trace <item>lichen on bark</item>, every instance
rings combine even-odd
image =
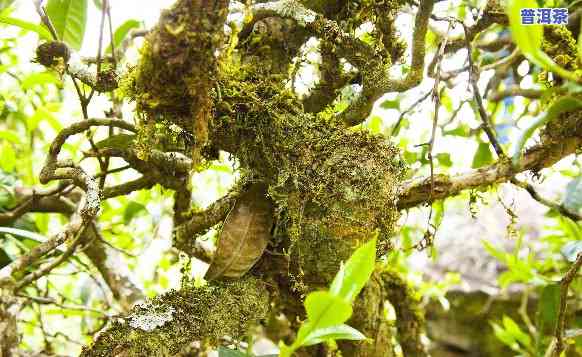
[[[266,318],[269,307],[268,295],[263,283],[251,276],[232,282],[214,282],[209,285],[201,287],[186,286],[178,291],[171,291],[154,299],[147,304],[136,306],[128,317],[116,321],[105,331],[99,335],[91,346],[83,350],[81,356],[173,356],[192,341],[207,342],[216,345],[221,338],[227,336],[235,340],[243,338],[251,327]]]

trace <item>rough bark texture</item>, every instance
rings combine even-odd
[[[215,282],[208,286],[197,288],[186,285],[178,291],[172,291],[160,296],[144,305],[137,305],[129,315],[116,321],[94,341],[90,347],[84,349],[81,356],[173,356],[194,340],[215,343],[227,335],[236,340],[245,336],[249,328],[266,318],[269,307],[268,295],[263,283],[252,277],[248,277],[232,282]]]
[[[162,129],[172,122],[194,137],[194,142],[185,143],[186,148],[194,149],[193,160],[198,164],[200,151],[208,140],[208,126],[212,116],[212,103],[210,95],[217,69],[217,61],[215,53],[223,43],[223,28],[228,10],[228,0],[180,0],[170,9],[163,12],[158,25],[147,37],[139,66],[133,71],[131,80],[126,81],[126,91],[137,101],[137,109],[144,114],[143,126],[148,130],[142,130],[139,143],[143,147],[142,156],[147,157],[148,148],[152,148],[151,135],[162,124]],[[166,135],[171,136],[171,132],[166,130]]]
[[[0,357],[10,357],[17,351],[17,347],[20,340],[16,326],[16,315],[19,310],[19,306],[14,298],[10,298],[9,295],[2,294],[0,297]]]
[[[137,103],[138,128],[130,143],[121,149],[106,145],[90,155],[120,156],[144,175],[144,180],[103,190],[105,199],[130,187],[151,187],[155,182],[174,190],[175,247],[195,256],[195,236],[224,220],[231,206],[240,207],[247,194],[243,185],[202,213],[191,212],[189,171],[199,169],[222,149],[236,157],[246,178],[261,185],[262,218],[273,209],[274,215],[262,220],[260,252],[247,260],[255,264],[247,274],[247,265],[231,274],[210,274],[217,278],[244,276],[234,281],[214,281],[203,287],[184,286],[154,299],[146,305],[133,307],[128,315],[111,323],[81,355],[87,356],[173,356],[195,341],[217,347],[225,337],[235,341],[245,336],[254,325],[266,323],[269,335],[288,341],[294,333],[279,334],[272,329],[278,320],[286,321],[293,332],[305,317],[302,300],[308,292],[328,286],[341,265],[357,247],[379,232],[378,257],[387,252],[401,210],[454,195],[464,190],[507,181],[520,171],[539,171],[578,149],[582,142],[580,119],[574,113],[558,126],[542,134],[542,143],[529,149],[517,165],[504,158],[492,165],[452,176],[437,175],[432,178],[417,178],[404,182],[406,166],[397,147],[384,138],[349,126],[364,122],[376,100],[389,91],[406,91],[421,82],[424,72],[426,32],[434,1],[421,0],[416,7],[415,28],[412,35],[411,69],[403,79],[391,78],[389,68],[402,59],[406,43],[397,33],[393,21],[406,1],[282,1],[251,3],[248,10],[255,17],[244,22],[242,29],[230,26],[230,38],[226,39],[224,26],[229,6],[228,0],[180,0],[171,8],[163,12],[158,25],[147,35],[139,63],[122,82],[122,93]],[[421,337],[424,333],[424,320],[415,293],[397,273],[379,268],[356,301],[350,324],[364,333],[371,341],[338,343],[342,357],[395,356],[394,341],[398,341],[405,356],[427,356]],[[310,35],[320,39],[321,66],[318,86],[305,98],[300,98],[290,89],[294,76],[294,60]],[[106,262],[111,255],[98,239],[86,238],[96,242],[85,251],[126,309],[143,296],[124,276],[113,271]],[[64,130],[51,146],[51,168],[40,176],[44,181],[72,177],[54,174],[62,165],[56,158],[67,137],[98,125],[105,126],[111,123],[93,119]],[[330,108],[341,88],[350,83],[362,84],[362,92],[342,113],[335,113]],[[0,347],[14,346],[13,321],[6,301],[0,303]],[[505,22],[505,16],[494,11],[490,1],[482,18],[467,32],[471,39],[494,22]],[[239,247],[235,228],[229,238],[235,243],[217,250],[214,262],[232,261],[230,246]],[[320,345],[298,351],[298,356],[327,356],[338,352]],[[374,23],[373,40],[363,41],[352,34],[359,26]],[[396,336],[384,315],[385,303],[389,300],[396,313]],[[554,48],[546,49],[554,59],[565,54]],[[452,51],[463,45],[454,39],[445,50]],[[346,72],[342,59],[350,63],[354,70]],[[462,327],[480,322],[470,319],[461,323]],[[92,213],[97,211],[100,200],[93,200]],[[494,344],[490,335],[479,343]],[[95,187],[94,179],[81,172],[90,184]],[[566,38],[563,33],[550,33],[558,39]],[[79,179],[80,188],[90,185]],[[79,176],[79,168],[68,168]],[[461,347],[472,349],[471,341]],[[222,234],[232,232],[227,226]]]

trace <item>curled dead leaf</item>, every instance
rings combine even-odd
[[[267,196],[267,185],[263,183],[253,183],[237,200],[234,206],[227,216],[217,243],[217,248],[212,262],[205,276],[208,281],[222,277],[227,278],[238,278],[245,274],[260,258],[270,239],[270,232],[273,222],[273,204]]]

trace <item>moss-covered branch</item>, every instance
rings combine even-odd
[[[96,356],[102,357],[109,356],[173,356],[193,341],[204,341],[216,346],[222,337],[229,337],[235,340],[241,339],[248,333],[250,328],[266,318],[269,307],[268,295],[263,283],[252,277],[247,277],[233,282],[214,282],[210,285],[197,288],[188,285],[177,291],[172,291],[156,298],[147,304],[134,307],[129,315],[116,321],[98,336],[92,345],[84,349],[81,356],[85,357]]]
[[[158,26],[147,34],[140,62],[123,84],[128,95],[136,101],[138,111],[143,114],[142,124],[146,127],[150,127],[155,123],[166,125],[174,123],[194,137],[191,143],[193,164],[199,163],[201,150],[208,140],[208,126],[212,116],[211,90],[214,88],[217,69],[216,53],[223,44],[223,27],[228,11],[228,0],[179,0],[173,7],[162,12]],[[142,136],[147,148],[148,138],[147,134]]]
[[[437,200],[456,195],[465,190],[480,187],[484,187],[498,183],[507,182],[517,173],[529,170],[536,171],[551,166],[563,158],[576,152],[578,148],[582,146],[582,138],[577,137],[563,138],[558,141],[552,141],[535,146],[528,150],[519,164],[514,167],[510,160],[502,160],[494,164],[452,176],[444,175],[434,175],[435,188],[431,197],[431,182],[430,177],[416,178],[403,183],[398,204],[399,209],[405,209],[423,204],[431,199]]]
[[[428,356],[426,349],[420,338],[425,332],[425,324],[424,317],[418,296],[403,278],[394,271],[383,271],[379,273],[382,281],[384,290],[388,299],[394,308],[396,313],[396,325],[398,333],[398,339],[399,343],[402,348],[404,356]]]

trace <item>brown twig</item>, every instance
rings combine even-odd
[[[529,193],[532,198],[543,205],[548,207],[556,211],[562,215],[571,219],[575,221],[582,221],[582,216],[577,213],[572,211],[563,205],[552,201],[540,195],[534,187],[529,183],[524,181],[520,181],[514,178],[510,181],[514,184],[524,189]]]
[[[442,60],[447,42],[447,38],[446,36],[441,44],[438,53],[438,57],[436,69],[436,77],[431,94],[434,104],[433,120],[430,141],[427,143],[428,147],[427,154],[429,159],[431,183],[431,197],[430,201],[432,201],[432,196],[434,193],[434,163],[433,152],[436,135],[436,131],[438,126],[438,122],[440,105],[440,94],[439,90],[441,66]],[[453,26],[453,22],[451,20],[448,27],[447,34],[449,33]],[[429,222],[432,215],[432,205],[429,215]]]
[[[33,1],[37,13],[40,17],[41,18],[41,22],[47,27],[52,36],[55,41],[59,40],[57,33],[52,22],[46,13],[45,9],[42,5],[42,0],[35,0]]]
[[[66,241],[74,237],[84,224],[84,223],[79,214],[67,224],[62,231],[44,242],[36,246],[24,255],[11,262],[11,263],[0,270],[0,286],[6,286],[14,283],[14,276],[20,273],[41,257],[50,252]]]
[[[70,305],[64,304],[54,299],[50,298],[34,296],[29,295],[21,293],[17,293],[16,296],[27,299],[34,302],[38,304],[47,304],[54,305],[58,307],[66,310],[79,311],[83,311],[95,313],[105,316],[107,318],[111,318],[112,316],[106,312],[101,310],[96,309],[83,306]]]
[[[576,260],[560,281],[560,302],[558,316],[556,323],[554,336],[555,340],[555,344],[551,356],[559,357],[564,349],[564,335],[566,315],[567,305],[567,297],[570,284],[572,283],[582,265],[582,253],[579,253]]]
[[[401,123],[406,115],[416,108],[418,107],[418,105],[428,98],[431,95],[432,91],[429,91],[417,99],[414,103],[409,106],[408,108],[401,112],[396,122],[391,131],[391,136],[397,135],[399,131]]]
[[[472,48],[470,40],[469,28],[461,21],[465,34],[465,43],[468,53],[468,58],[470,70],[469,73],[469,78],[473,92],[474,98],[477,105],[480,118],[482,122],[481,126],[485,132],[499,159],[505,158],[505,154],[500,144],[497,139],[494,131],[491,125],[490,119],[485,109],[481,95],[478,87],[476,70],[472,58]]]
[[[45,265],[27,275],[18,281],[15,289],[16,291],[20,290],[32,282],[49,273],[61,264],[67,259],[74,253],[76,248],[81,241],[86,225],[84,221],[77,231],[75,237],[68,248],[57,258]]]
[[[551,166],[564,157],[573,153],[582,145],[582,138],[571,137],[573,138],[564,138],[561,142],[541,144],[530,148],[519,162],[515,168],[509,160],[501,160],[494,164],[460,173],[452,176],[442,175],[435,176],[435,186],[433,200],[440,199],[456,195],[465,190],[481,187],[485,187],[493,184],[510,181],[515,174],[529,170],[537,170]],[[398,204],[399,209],[405,209],[419,205],[430,200],[431,186],[430,177],[417,177],[404,182],[401,187]]]
[[[194,213],[187,221],[175,228],[175,235],[174,246],[187,253],[191,253],[199,249],[195,246],[195,237],[225,219],[226,216],[232,207],[235,201],[238,196],[237,192],[233,191],[225,196],[224,196],[213,203],[206,209],[200,212]]]
[[[499,101],[507,97],[520,96],[525,98],[534,99],[540,99],[544,92],[545,91],[537,89],[525,89],[516,85],[504,89],[499,91],[492,92],[487,98],[490,101]]]

